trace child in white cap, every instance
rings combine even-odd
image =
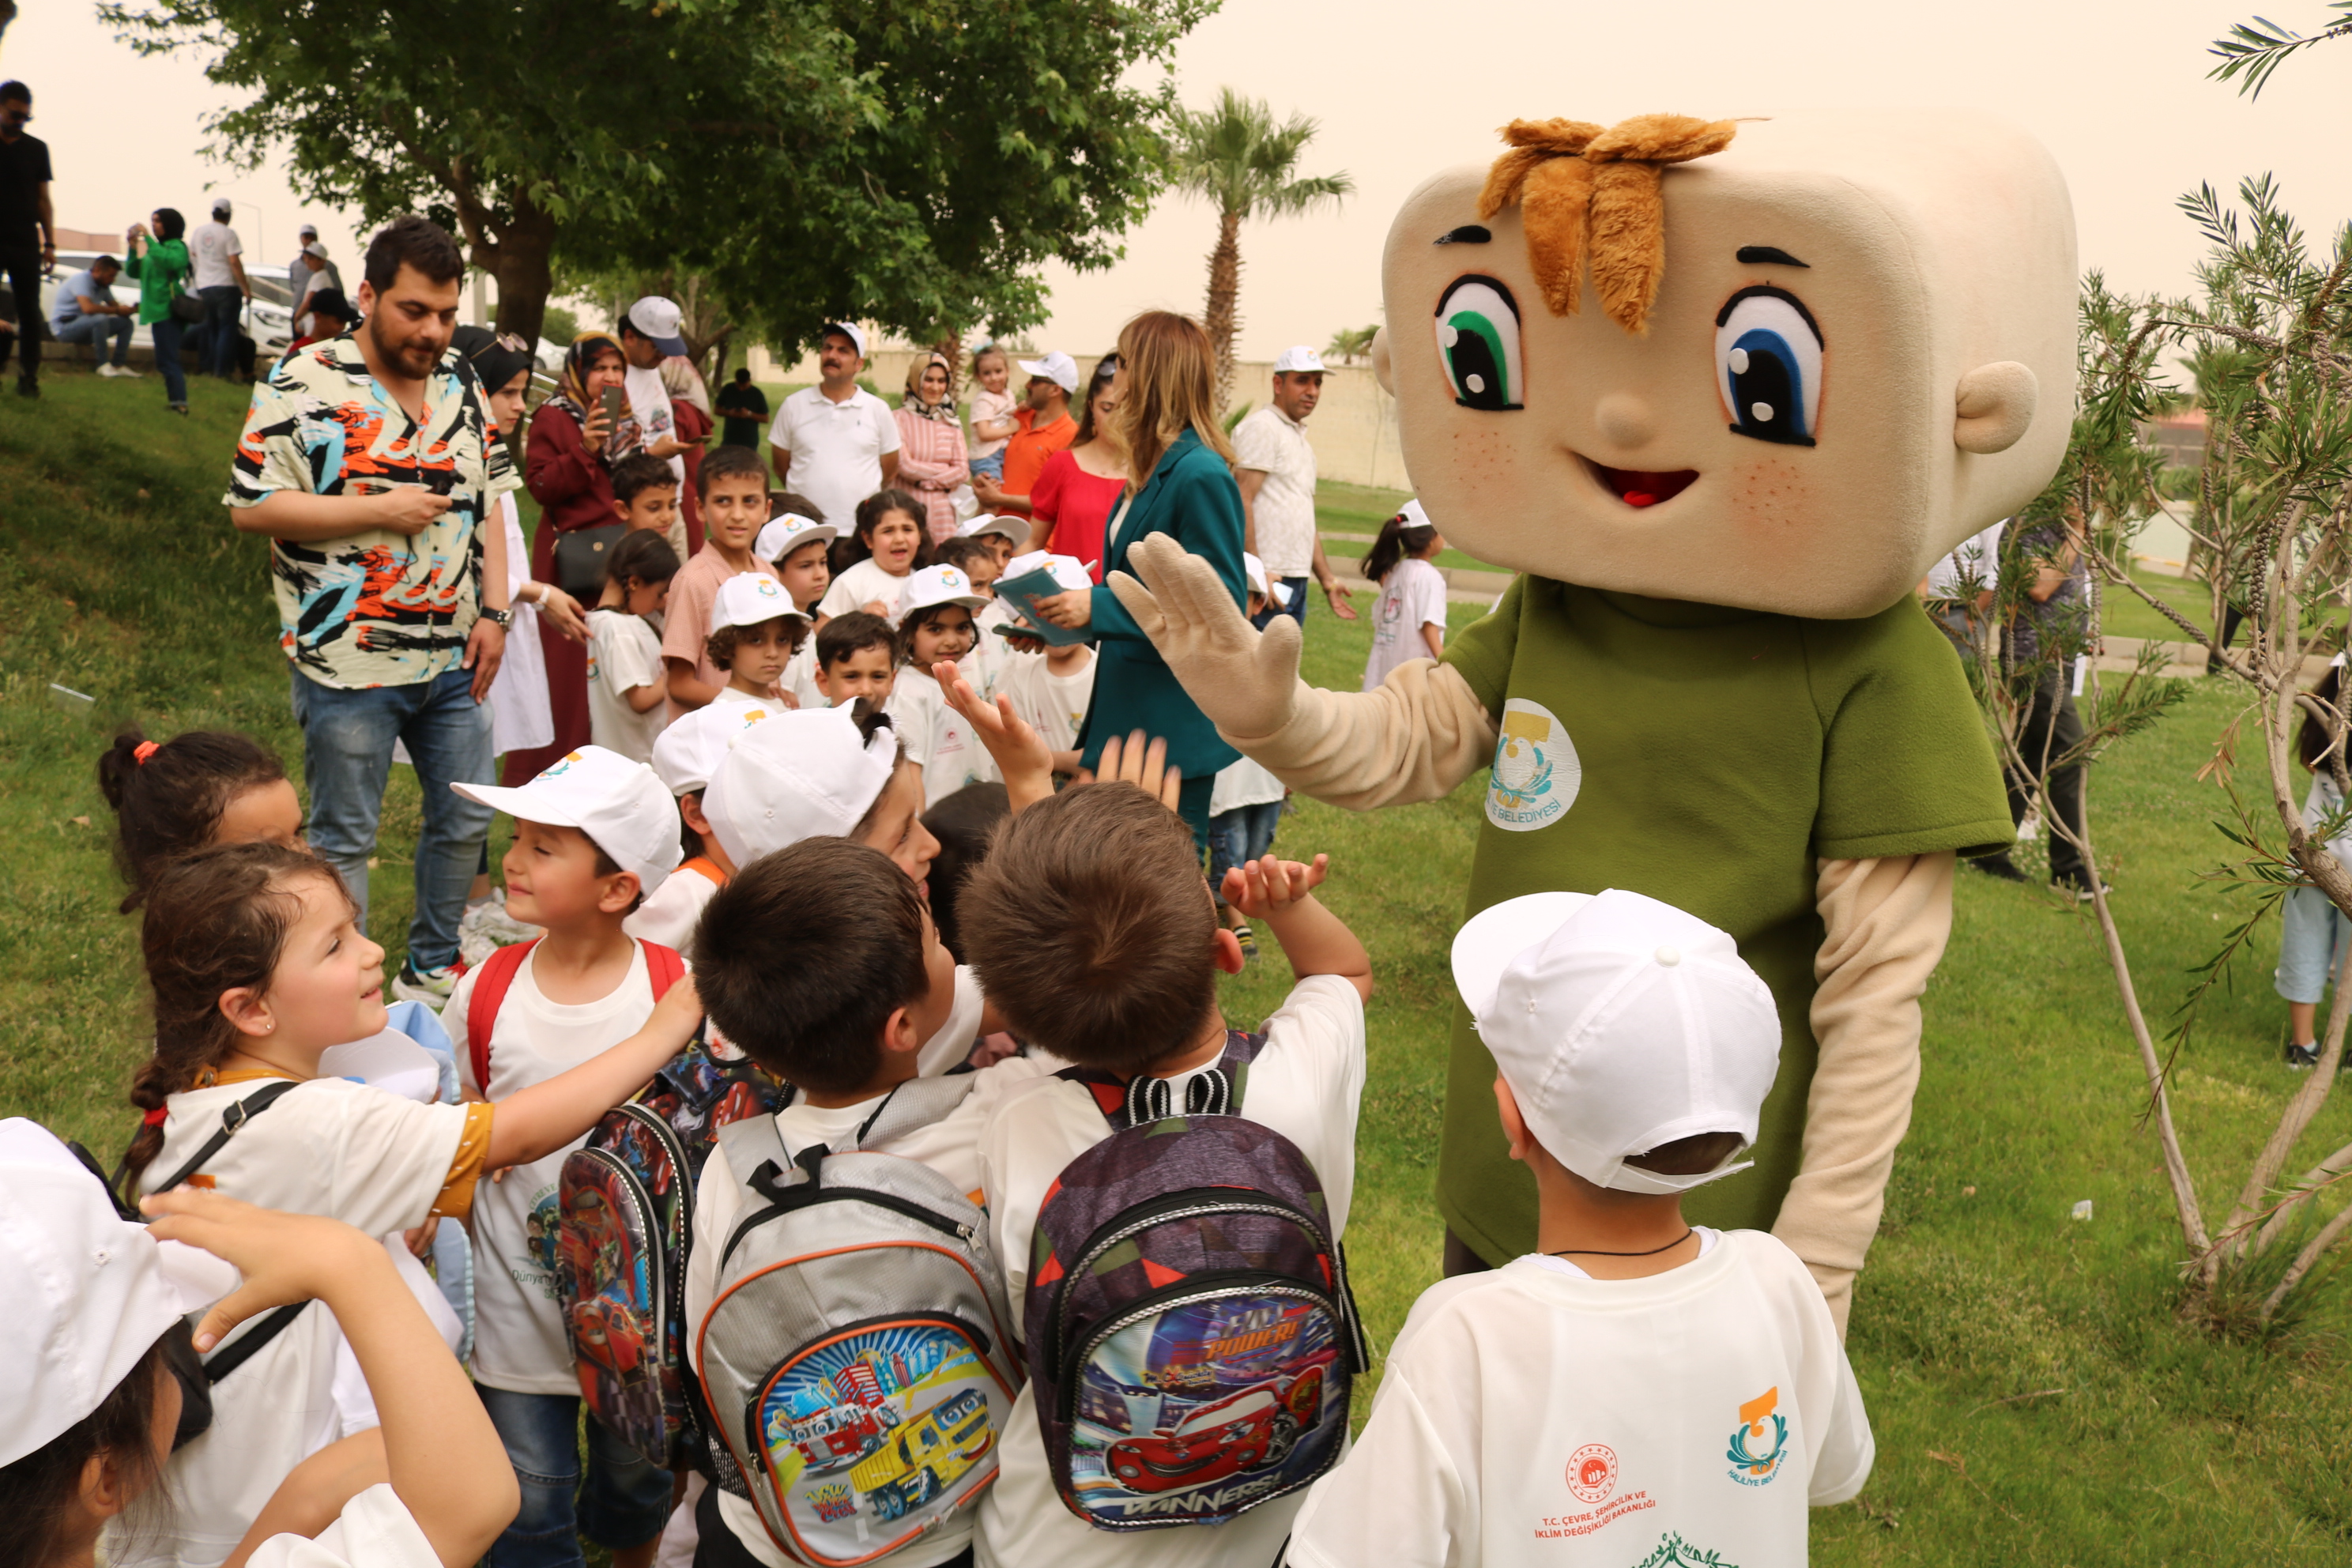
[[[888,704],[889,713],[907,747],[907,758],[922,771],[925,809],[971,784],[998,778],[998,771],[981,740],[946,700],[931,671],[935,664],[958,664],[972,653],[975,613],[990,602],[973,590],[970,580],[959,567],[939,564],[911,573],[902,593],[896,616],[898,668]]]
[[[1447,613],[1447,583],[1433,561],[1446,544],[1416,499],[1385,521],[1361,563],[1362,574],[1378,585],[1381,593],[1372,611],[1372,641],[1360,687],[1365,692],[1378,689],[1394,668],[1417,658],[1442,658]]]
[[[682,864],[623,921],[627,935],[685,952],[704,905],[733,876],[737,866],[715,835],[702,807],[711,773],[732,742],[755,723],[790,710],[781,704],[714,704],[679,718],[656,742],[651,766],[677,801]]]
[[[570,754],[520,788],[457,784],[458,793],[516,818],[515,839],[503,862],[509,907],[546,932],[538,942],[504,948],[460,978],[444,1015],[468,1097],[499,1100],[595,1059],[638,1031],[684,969],[676,951],[630,937],[624,925],[645,896],[658,892],[683,859],[675,798],[649,766],[593,745]],[[648,1558],[669,1510],[671,1477],[591,1422],[583,1487],[578,1445],[581,1393],[556,1292],[553,1251],[560,1170],[578,1138],[514,1168],[476,1193],[472,1226],[477,1260],[474,1377],[523,1487],[523,1507],[498,1551],[572,1556],[574,1524],[581,1524],[625,1566]]]
[[[812,617],[793,605],[786,590],[773,576],[763,572],[740,574],[722,584],[713,600],[705,658],[727,676],[727,683],[713,699],[713,704],[776,704],[786,667],[808,636]]]
[[[1530,1164],[1538,1192],[1538,1247],[1500,1269],[1450,1279],[1423,1294],[1392,1347],[1369,1421],[1349,1458],[1315,1487],[1296,1521],[1286,1561],[1302,1568],[1350,1568],[1365,1563],[1494,1565],[1737,1561],[1744,1568],[1796,1568],[1808,1561],[1808,1508],[1849,1500],[1865,1482],[1875,1453],[1857,1384],[1821,1290],[1795,1254],[1768,1233],[1697,1229],[1681,1218],[1681,1194],[1740,1172],[1777,1070],[1781,1028],[1771,995],[1725,933],[1673,907],[1629,891],[1526,895],[1486,909],[1462,928],[1452,949],[1456,984],[1499,1068],[1495,1092],[1512,1155]]]
[[[831,584],[830,550],[839,530],[796,510],[779,511],[761,531],[754,551],[755,556],[773,563],[772,574],[782,585],[794,606],[812,618],[813,626],[823,621],[819,607]],[[779,684],[801,706],[821,707],[826,705],[814,681],[815,650],[814,635],[803,638],[786,667]]]
[[[0,1366],[0,1500],[12,1535],[10,1560],[29,1568],[76,1568],[92,1563],[104,1527],[136,1506],[131,1529],[165,1527],[184,1500],[157,1487],[174,1451],[203,1439],[214,1421],[213,1393],[198,1358],[239,1322],[315,1297],[338,1321],[372,1387],[382,1424],[295,1475],[261,1510],[240,1549],[257,1568],[460,1568],[478,1560],[515,1510],[517,1489],[478,1398],[378,1242],[332,1219],[273,1212],[188,1187],[145,1200],[152,1227],[120,1217],[101,1179],[46,1130],[25,1119],[0,1122],[0,1303],[14,1345]]]

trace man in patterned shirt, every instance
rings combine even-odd
[[[404,216],[377,234],[368,247],[357,303],[365,320],[354,331],[291,352],[255,391],[226,500],[238,529],[271,538],[271,572],[311,801],[309,840],[341,873],[364,916],[380,810],[396,742],[404,744],[423,788],[423,825],[414,857],[415,913],[394,995],[440,1006],[457,977],[458,924],[493,815],[447,786],[493,783],[490,715],[483,703],[503,652],[507,580],[501,529],[487,523],[498,497],[520,484],[478,387],[450,352],[464,264],[453,238],[429,220]]]

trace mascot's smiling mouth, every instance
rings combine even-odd
[[[1696,470],[1646,471],[1614,468],[1580,457],[1587,468],[1603,488],[1629,507],[1639,509],[1650,507],[1670,500],[1694,483],[1699,476]]]

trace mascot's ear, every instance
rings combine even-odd
[[[1979,455],[1992,455],[2007,450],[2022,437],[2032,422],[2038,401],[2038,381],[2032,368],[2014,361],[1991,363],[1972,370],[1960,379],[1956,393],[1955,444],[1963,450]]]
[[[1389,337],[1384,325],[1376,329],[1370,349],[1371,364],[1378,383],[1383,391],[1393,396],[1395,392]]]

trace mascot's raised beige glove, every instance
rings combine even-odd
[[[1252,627],[1213,568],[1166,535],[1139,541],[1128,556],[1142,580],[1113,572],[1108,584],[1189,694],[1225,739],[1296,789],[1349,809],[1442,798],[1492,756],[1497,735],[1496,723],[1462,677],[1449,667],[1420,659],[1398,668],[1375,692],[1337,693],[1310,687],[1298,678],[1302,632],[1293,616],[1277,616],[1264,634]]]

